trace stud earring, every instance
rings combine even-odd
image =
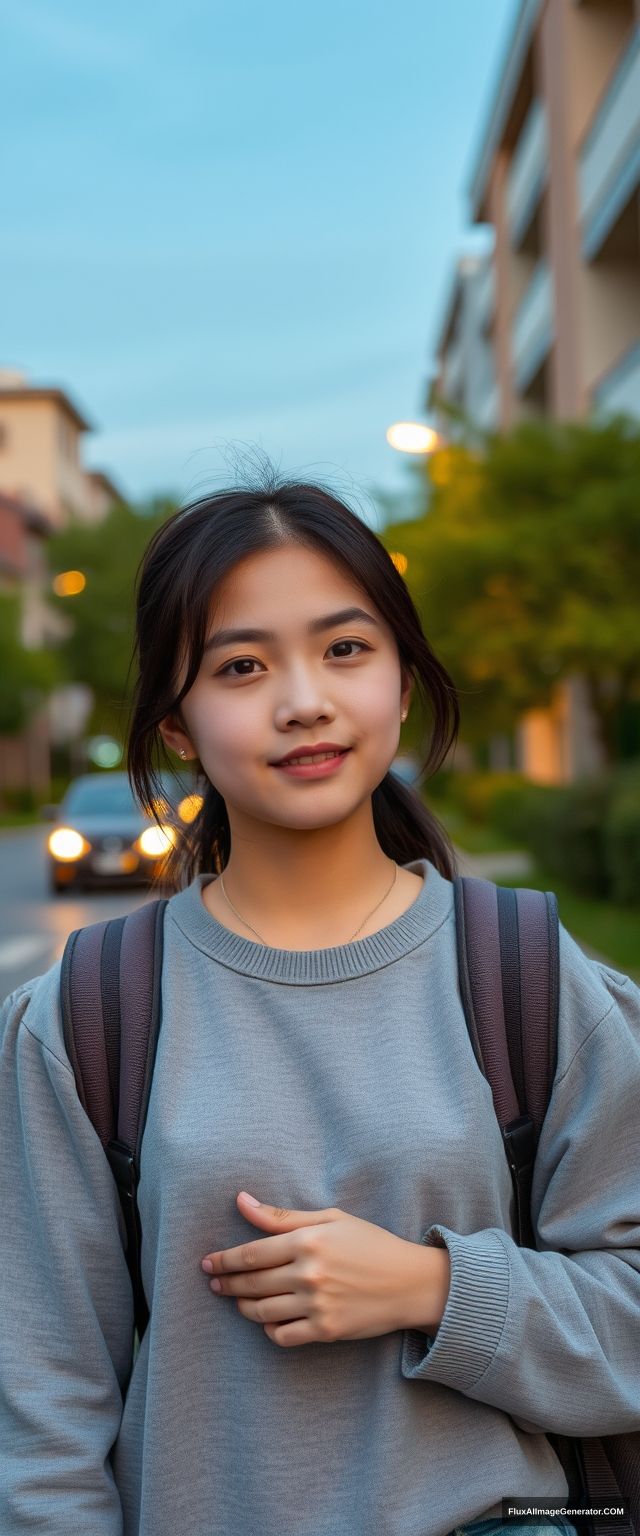
[[[180,755],[183,760],[186,758],[186,753],[184,749],[180,749]]]

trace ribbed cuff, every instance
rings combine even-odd
[[[508,1253],[495,1228],[463,1236],[443,1226],[435,1225],[428,1229],[421,1239],[425,1245],[447,1247],[451,1263],[450,1288],[442,1318],[434,1337],[418,1329],[404,1330],[401,1358],[401,1373],[405,1378],[432,1380],[464,1392],[475,1386],[493,1359],[501,1338],[508,1308],[510,1275]]]

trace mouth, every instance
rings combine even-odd
[[[350,747],[340,750],[300,754],[294,758],[286,759],[271,765],[280,771],[299,778],[320,778],[329,776],[338,771],[350,753]]]

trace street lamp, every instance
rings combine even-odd
[[[70,596],[77,595],[86,588],[86,578],[83,573],[77,570],[67,570],[56,575],[52,581],[52,588],[57,596]]]
[[[406,453],[421,455],[425,455],[434,451],[438,445],[438,434],[435,429],[425,424],[409,421],[400,421],[391,425],[386,432],[386,439],[395,450]]]

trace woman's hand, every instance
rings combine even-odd
[[[252,1204],[244,1191],[237,1197],[242,1214],[272,1236],[207,1255],[201,1266],[219,1280],[221,1295],[237,1297],[237,1309],[247,1318],[261,1323],[272,1342],[285,1345],[367,1338],[414,1326],[434,1332],[444,1309],[449,1278],[448,1252],[405,1240],[383,1228],[333,1207],[314,1211],[292,1211],[259,1203]]]

